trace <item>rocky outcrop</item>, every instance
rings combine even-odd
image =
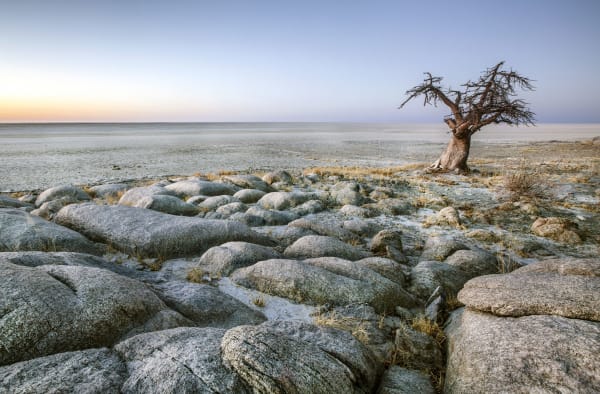
[[[226,330],[214,328],[195,328],[187,327],[154,332],[138,335],[116,345],[115,350],[126,363],[129,375],[120,392],[129,393],[249,393],[250,391],[239,377],[222,363],[220,344]]]
[[[16,209],[0,209],[0,251],[69,251],[96,254],[100,254],[103,250],[80,234],[67,228],[31,215],[23,211]]]
[[[232,195],[241,189],[237,186],[225,183],[213,182],[201,180],[185,180],[177,182],[165,186],[166,189],[181,196],[194,196],[198,195],[209,196]]]
[[[428,377],[425,373],[419,371],[411,370],[394,365],[391,365],[385,372],[382,377],[380,385],[377,394],[434,394],[435,391]]]
[[[0,310],[3,316],[0,321],[0,336],[3,345],[0,349],[0,365],[8,364],[50,354],[93,347],[110,346],[130,331],[154,318],[161,312],[167,310],[165,304],[144,285],[136,281],[102,269],[78,266],[45,265],[33,268],[6,263],[0,263],[3,279],[0,283]],[[180,316],[179,325],[185,324],[186,320]]]
[[[239,269],[232,274],[231,278],[235,283],[270,294],[288,298],[302,303],[319,304],[345,305],[353,303],[365,303],[371,305],[378,311],[392,311],[398,305],[411,307],[418,304],[414,297],[406,292],[399,284],[391,281],[359,263],[336,258],[318,258],[303,261],[274,259],[259,262],[249,267]]]
[[[221,221],[168,215],[150,210],[121,206],[101,206],[90,204],[79,204],[65,207],[56,215],[56,222],[76,230],[95,240],[109,244],[117,249],[133,255],[168,258],[174,257],[200,255],[210,247],[232,241],[243,241],[261,244],[272,244],[271,240],[254,232],[241,223],[230,221]]]
[[[0,367],[0,391],[6,393],[119,393],[122,385],[126,378],[127,374],[125,366],[117,356],[105,348],[55,354],[13,364],[8,366]]]
[[[571,244],[577,244],[582,242],[580,235],[578,233],[578,227],[576,223],[566,218],[552,217],[546,218],[539,218],[532,224],[531,229],[533,233],[539,236],[552,239],[556,241]]]
[[[459,300],[468,307],[501,316],[516,316],[552,314],[571,318],[600,321],[600,277],[593,274],[600,269],[600,259],[588,259],[581,261],[572,259],[563,262],[556,260],[550,263],[536,263],[516,270],[509,274],[501,275],[491,275],[475,278],[468,282],[458,296]]]
[[[315,193],[303,192],[274,192],[264,195],[257,203],[257,205],[265,209],[281,210],[285,210],[304,203],[310,200],[317,199],[319,195]]]
[[[198,267],[211,274],[217,276],[227,276],[236,269],[248,266],[260,261],[264,260],[281,258],[282,256],[272,248],[245,242],[229,242],[222,245],[210,248],[201,257],[198,262]]]
[[[121,197],[118,202],[119,205],[132,206],[136,206],[142,199],[150,197],[157,195],[169,195],[173,196],[176,194],[172,191],[168,190],[161,186],[154,185],[152,186],[142,187],[138,187],[132,188],[126,191]]]
[[[231,328],[242,324],[258,324],[266,320],[262,313],[249,308],[245,304],[209,285],[177,281],[170,281],[162,284],[157,284],[153,286],[160,298],[169,306],[201,327]]]
[[[448,356],[445,387],[446,393],[506,393],[557,392],[590,393],[600,391],[600,358],[597,353],[600,346],[600,323],[549,315],[535,315],[516,318],[510,317],[500,317],[463,308],[452,314],[451,323],[446,329],[448,345]]]
[[[157,195],[148,196],[141,198],[136,203],[132,205],[133,207],[149,209],[173,215],[188,216],[193,216],[199,213],[198,207],[192,204],[187,203],[174,196],[169,195],[155,194]]]
[[[324,257],[337,257],[349,260],[358,260],[364,258],[369,257],[370,253],[341,241],[335,238],[325,236],[309,235],[297,240],[285,250],[284,255],[289,258],[303,259],[307,258]]]
[[[471,277],[462,270],[449,264],[435,261],[422,261],[412,268],[410,276],[410,292],[416,295],[422,299],[428,299],[438,286],[442,288],[446,294],[456,295],[463,286]]]
[[[64,185],[50,188],[41,193],[37,198],[35,203],[36,207],[40,207],[44,203],[66,197],[69,197],[76,201],[86,201],[90,200],[90,196],[80,188],[70,185]]]
[[[237,198],[241,202],[249,204],[255,203],[261,199],[266,193],[263,191],[255,189],[242,189],[234,194],[233,197]]]
[[[272,393],[287,393],[291,392],[306,393],[365,393],[373,391],[379,368],[368,350],[348,333],[334,329],[322,328],[303,323],[291,322],[274,322],[256,326],[241,326],[230,330],[225,334],[221,345],[223,358],[255,392]]]
[[[233,184],[241,188],[248,189],[255,189],[260,190],[267,193],[275,190],[267,183],[260,178],[254,175],[230,175],[222,177],[223,181]]]

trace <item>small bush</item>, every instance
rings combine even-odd
[[[266,303],[266,302],[263,296],[258,296],[253,299],[252,302],[255,306],[262,308],[265,307]]]
[[[512,201],[517,201],[522,197],[535,198],[545,198],[548,186],[544,180],[544,175],[537,171],[528,169],[522,164],[515,172],[504,175],[503,180],[503,188],[508,194],[508,198]]]

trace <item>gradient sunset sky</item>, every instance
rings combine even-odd
[[[540,122],[600,122],[600,0],[408,1],[249,1],[56,1],[0,0],[0,122],[55,121],[312,121],[437,122],[446,111],[442,108],[432,109],[415,102],[400,111],[395,108],[404,100],[404,91],[420,82],[425,70],[444,77],[454,88],[499,61],[536,80],[537,91],[525,95]]]

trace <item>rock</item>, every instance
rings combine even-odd
[[[353,219],[343,221],[343,228],[350,231],[354,233],[360,237],[373,237],[377,232],[381,231],[382,227],[378,224],[370,221],[363,220],[359,218],[351,218]]]
[[[289,223],[289,227],[298,227],[310,230],[320,235],[328,236],[340,239],[340,240],[345,241],[359,242],[361,238],[351,231],[344,227],[344,222],[337,219],[333,219],[325,217],[315,216],[308,216],[293,221]]]
[[[382,199],[373,204],[367,204],[362,207],[389,216],[406,215],[411,213],[414,211],[414,207],[408,202],[404,200],[395,198],[391,198],[387,199]]]
[[[410,269],[395,261],[387,258],[379,257],[369,257],[357,261],[357,263],[361,264],[385,277],[390,280],[404,287],[407,283],[406,277],[410,274]]]
[[[223,205],[216,209],[215,213],[222,215],[222,216],[227,218],[236,213],[241,212],[245,212],[248,208],[244,203],[240,202],[234,202],[227,204]]]
[[[192,204],[187,203],[174,196],[168,195],[158,195],[147,196],[140,199],[138,201],[133,207],[149,209],[173,215],[186,216],[193,216],[199,213],[198,207]]]
[[[428,377],[425,373],[400,367],[396,365],[392,365],[383,374],[377,394],[412,394],[416,393],[423,394],[435,394],[435,391]]]
[[[245,241],[254,243],[271,245],[273,241],[266,237],[255,233],[246,226],[238,222],[208,220],[200,218],[175,216],[144,209],[121,206],[101,206],[90,204],[81,204],[64,207],[56,216],[56,222],[79,231],[92,239],[107,243],[123,252],[144,257],[154,257],[169,258],[200,255],[210,247],[231,241]]]
[[[71,196],[66,196],[58,199],[45,202],[37,209],[31,211],[30,214],[41,217],[47,220],[51,220],[57,212],[65,206],[70,204],[79,202],[80,201]]]
[[[597,352],[600,347],[600,323],[566,318],[559,316],[537,315],[514,318],[499,317],[462,308],[454,312],[446,330],[448,349],[448,358],[444,393],[515,393],[548,392],[591,393],[600,391],[600,359]]]
[[[231,279],[236,283],[242,286],[255,289],[266,293],[288,298],[301,303],[343,305],[354,303],[365,303],[371,305],[378,311],[392,311],[395,306],[399,305],[411,307],[419,303],[399,285],[358,263],[335,258],[321,258],[302,261],[273,259],[259,262],[249,267],[238,269],[231,275]]]
[[[532,224],[531,229],[533,233],[539,236],[552,239],[556,241],[571,244],[577,244],[582,242],[581,238],[577,232],[578,228],[576,223],[566,218],[551,217],[547,218],[539,218]]]
[[[264,209],[283,210],[294,207],[314,199],[318,199],[318,194],[314,193],[300,192],[273,192],[265,195],[257,202],[258,206]]]
[[[254,175],[228,175],[221,178],[226,182],[231,183],[239,187],[246,189],[255,189],[260,190],[267,193],[275,190],[260,178]]]
[[[390,198],[394,197],[395,193],[395,192],[392,188],[388,187],[384,187],[378,186],[379,187],[375,187],[369,194],[369,197],[374,200],[377,200]]]
[[[220,346],[225,330],[213,328],[190,328],[178,328],[138,335],[116,345],[115,350],[127,364],[129,375],[120,392],[128,393],[249,393],[241,379],[222,363]]]
[[[212,247],[203,254],[198,262],[198,267],[207,272],[215,276],[227,276],[236,269],[248,266],[260,261],[264,260],[281,258],[282,256],[272,248],[245,242],[229,242],[218,246]]]
[[[471,278],[483,275],[498,273],[498,262],[495,256],[486,251],[480,249],[478,250],[458,250],[448,257],[444,262],[460,269],[464,272]]]
[[[402,364],[414,369],[426,370],[441,369],[443,364],[442,354],[438,346],[433,337],[422,332],[415,330],[403,322],[401,326],[396,332],[395,340],[396,354]]]
[[[190,198],[186,199],[186,202],[190,204],[197,205],[202,202],[206,200],[210,196],[199,195],[195,195],[197,196],[188,197]]]
[[[493,243],[497,242],[502,238],[499,234],[493,231],[481,229],[476,229],[466,232],[465,234],[466,237],[475,239],[479,241]]]
[[[33,209],[33,205],[29,203],[20,201],[20,200],[5,196],[0,195],[0,208],[22,208]]]
[[[198,204],[199,208],[204,211],[213,211],[221,206],[235,202],[240,202],[235,197],[227,195],[223,195],[221,196],[215,196],[206,198],[205,200]]]
[[[233,197],[237,198],[240,201],[244,203],[249,204],[255,203],[261,199],[266,193],[263,191],[255,189],[242,189],[234,194]]]
[[[61,353],[13,364],[8,366],[0,367],[0,391],[6,393],[119,393],[122,385],[126,378],[127,372],[125,366],[116,355],[112,354],[107,348]]]
[[[400,262],[405,263],[408,261],[403,252],[402,239],[402,232],[398,230],[382,230],[375,235],[371,241],[370,246],[370,250],[374,253],[381,256],[385,256]]]
[[[153,286],[159,296],[168,306],[177,311],[201,327],[208,326],[222,328],[230,328],[245,324],[259,324],[266,320],[263,314],[250,308],[234,298],[209,285],[177,281],[171,281],[161,284],[157,284]]]
[[[257,223],[254,225],[266,225],[270,226],[277,225],[284,225],[296,219],[297,219],[297,215],[291,212],[287,211],[269,210],[254,206],[247,210],[245,214],[245,220],[249,223]]]
[[[119,200],[118,203],[119,205],[130,206],[134,206],[140,202],[143,198],[150,197],[157,195],[170,195],[174,197],[175,193],[161,186],[148,186],[146,187],[138,187],[132,188],[126,191]]]
[[[3,346],[0,350],[0,365],[7,364],[56,353],[93,347],[109,346],[135,328],[144,324],[166,308],[165,304],[141,283],[102,269],[79,266],[47,265],[32,268],[6,263],[0,263],[3,279],[0,283],[0,310],[4,315],[0,323],[0,334]],[[186,321],[181,317],[180,323]]]
[[[470,249],[461,242],[452,237],[444,236],[430,236],[426,241],[424,246],[422,255],[420,257],[420,261],[442,261],[458,250],[465,250]]]
[[[277,244],[284,249],[293,243],[297,240],[307,235],[315,235],[315,233],[308,229],[287,225],[289,226],[281,226],[267,227],[257,228],[256,231],[263,233],[276,240]]]
[[[483,276],[470,280],[461,291],[458,296],[460,302],[471,308],[501,316],[521,316],[539,314],[550,314],[573,318],[600,321],[600,277],[588,275],[564,274],[554,271],[545,272],[540,268],[536,271],[534,262],[533,268],[527,267],[522,271],[518,269],[509,274]],[[588,265],[600,266],[600,260],[591,261]],[[570,263],[564,263],[564,267],[571,265],[578,266],[572,259]],[[555,261],[554,266],[560,266],[559,262]]]
[[[209,196],[232,195],[241,189],[234,185],[223,183],[213,182],[201,180],[184,180],[182,181],[176,182],[166,186],[165,188],[181,196],[182,195],[192,196],[201,195]]]
[[[461,228],[461,221],[457,210],[453,207],[449,206],[442,209],[434,215],[428,217],[423,225],[430,226],[434,225],[445,226],[445,225],[452,226],[457,228]]]
[[[332,187],[331,194],[332,198],[340,205],[361,205],[365,202],[365,198],[360,192],[361,188],[359,184],[355,182],[340,182]]]
[[[0,252],[0,262],[4,262],[19,265],[30,267],[37,267],[43,265],[68,265],[100,268],[115,272],[121,275],[130,276],[135,276],[135,271],[129,269],[119,265],[109,262],[102,258],[93,255],[80,253],[68,252],[50,252],[28,251],[26,252]]]
[[[411,284],[409,291],[422,299],[428,299],[438,286],[441,286],[447,295],[455,295],[471,277],[468,274],[456,267],[445,263],[434,261],[420,261],[411,271]]]
[[[373,210],[361,207],[354,205],[346,204],[340,208],[339,212],[346,216],[352,217],[356,217],[369,218],[375,216],[375,212]]]
[[[0,209],[0,251],[67,251],[80,252],[94,254],[100,254],[103,250],[80,234],[67,228],[31,215],[23,211],[16,209]]]
[[[291,212],[299,216],[304,216],[310,214],[314,214],[323,211],[325,208],[324,204],[318,200],[310,200],[306,202],[291,209]]]
[[[41,193],[37,198],[35,203],[36,207],[40,207],[43,203],[65,197],[71,197],[78,201],[86,201],[90,200],[90,196],[81,189],[77,187],[70,185],[64,185],[50,188]]]
[[[600,277],[600,264],[598,258],[577,258],[567,257],[563,258],[549,259],[526,265],[520,268],[516,273],[519,274],[533,272],[544,272],[555,273],[561,275],[579,275]]]
[[[293,181],[292,177],[288,172],[281,170],[277,171],[275,171],[267,173],[262,178],[263,181],[270,185],[274,183],[280,182],[288,184],[291,184]]]
[[[289,258],[301,259],[319,257],[337,257],[349,260],[358,260],[363,258],[370,257],[369,253],[332,237],[313,235],[309,235],[299,239],[284,250],[284,256]]]
[[[369,351],[349,334],[338,330],[319,328],[308,324],[291,322],[275,322],[258,326],[242,326],[229,330],[223,338],[221,346],[223,358],[255,392],[276,393],[348,393],[369,392],[373,390],[378,370],[374,365]]]
[[[116,197],[125,192],[129,189],[129,185],[121,183],[115,183],[113,184],[105,184],[94,186],[89,189],[93,196],[99,198]]]

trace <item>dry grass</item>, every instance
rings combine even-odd
[[[522,197],[526,197],[536,199],[546,198],[546,191],[549,186],[546,182],[547,175],[535,169],[531,169],[523,163],[514,171],[505,175],[504,174],[502,187],[508,192],[508,196],[511,201],[517,201]]]
[[[256,306],[261,308],[265,307],[266,303],[266,302],[263,296],[258,296],[252,299],[252,303]]]
[[[521,267],[521,265],[510,257],[510,255],[499,253],[497,254],[498,270],[499,273],[506,274],[511,272]]]
[[[124,194],[127,191],[123,190],[113,194],[107,195],[104,199],[105,202],[110,205],[116,205]]]
[[[90,196],[91,198],[95,198],[96,196],[96,194],[94,190],[92,190],[91,186],[87,185],[82,187],[82,190]]]
[[[210,181],[214,181],[218,180],[223,176],[232,175],[236,175],[239,173],[238,171],[221,169],[215,172],[206,173],[198,172],[194,173],[193,176],[205,178]]]
[[[416,330],[424,333],[432,337],[439,346],[441,347],[444,342],[445,342],[446,338],[442,328],[435,322],[431,320],[424,316],[418,316],[411,321],[411,327]]]
[[[446,305],[448,312],[455,310],[464,306],[464,304],[459,301],[456,295],[452,294],[446,298]]]
[[[352,333],[352,335],[364,344],[368,344],[369,340],[368,332],[366,327],[368,323],[366,321],[356,318],[346,317],[340,316],[334,312],[331,313],[319,314],[313,317],[313,320],[316,325],[330,327],[338,329]]]
[[[303,175],[314,173],[323,176],[335,175],[353,177],[375,176],[386,177],[391,177],[400,172],[405,172],[426,167],[426,164],[422,163],[412,163],[407,165],[392,167],[362,167],[358,166],[338,167],[314,167],[308,168],[303,171]]]
[[[204,270],[198,267],[193,267],[187,272],[186,279],[191,282],[196,283],[205,283],[207,279],[205,279],[208,275],[208,273]]]

